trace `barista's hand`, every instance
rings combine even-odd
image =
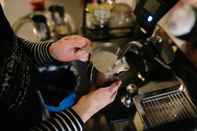
[[[108,87],[102,88],[97,89],[97,90],[90,93],[86,95],[81,98],[80,99],[74,107],[73,105],[73,108],[78,114],[81,118],[84,123],[92,116],[100,110],[109,104],[113,102],[117,94],[117,92],[122,82],[121,81],[117,81]]]
[[[89,55],[88,48],[90,48],[91,44],[91,42],[87,39],[81,36],[74,35],[76,36],[68,36],[64,37],[61,39],[53,43],[49,48],[49,52],[51,56],[55,59],[59,61],[66,62],[75,60],[79,60],[84,62],[88,61]]]

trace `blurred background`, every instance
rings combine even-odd
[[[45,67],[38,67],[46,87],[55,87],[48,92],[52,97],[57,87],[64,87],[65,84],[71,86],[70,89],[76,91],[79,96],[88,92],[91,85],[95,85],[99,89],[98,79],[109,73],[107,69],[115,64],[118,68],[112,73],[112,77],[121,79],[123,82],[116,99],[113,103],[97,114],[86,124],[86,130],[124,131],[163,130],[196,131],[196,125],[197,111],[196,107],[197,99],[196,91],[197,79],[197,54],[196,45],[197,41],[196,37],[197,23],[197,0],[47,0],[43,3],[38,2],[43,0],[35,0],[39,3],[31,3],[32,0],[0,0],[4,8],[5,13],[14,30],[19,36],[32,41],[48,41],[53,42],[67,35],[72,35],[76,34],[85,36],[93,42],[94,48],[90,63],[83,63],[76,61],[54,65],[48,65]],[[66,96],[71,92],[66,92],[61,98]],[[180,26],[183,30],[183,34],[180,29],[175,28]],[[48,99],[53,99],[50,95]],[[62,91],[61,89],[57,94]],[[67,80],[68,82],[62,82]]]
[[[4,9],[6,12],[6,14],[11,24],[15,24],[13,23],[19,18],[33,11],[32,10],[29,0],[16,0],[18,1],[12,0],[1,0],[1,1],[4,5],[5,8]],[[75,26],[76,24],[78,28],[80,27],[82,20],[82,15],[83,5],[81,0],[71,0],[73,1],[67,0],[46,0],[46,8],[51,5],[54,4],[63,4],[65,8],[65,11],[69,13],[73,18],[76,23]]]
[[[30,0],[20,0],[14,1],[16,0],[1,0],[2,4],[3,2],[5,12],[8,19],[12,26],[13,26],[15,22],[19,21],[19,19],[23,17],[32,12],[32,8],[30,2]],[[55,4],[62,5],[64,6],[65,12],[69,14],[72,18],[73,19],[72,24],[78,31],[82,23],[83,13],[83,3],[79,0],[74,0],[70,1],[68,0],[46,0],[45,3],[45,7],[47,11],[48,7]],[[32,36],[32,25],[27,22],[27,25],[23,25],[22,29],[20,29],[20,35],[25,37],[27,38],[31,38]]]

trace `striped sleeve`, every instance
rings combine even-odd
[[[38,125],[32,128],[31,131],[82,131],[84,127],[84,124],[81,119],[76,112],[72,109],[69,109],[65,111],[52,114],[50,118],[47,120],[42,122]]]
[[[48,64],[54,63],[55,61],[51,56],[48,49],[51,44],[51,42],[45,42],[39,41],[35,42],[31,42],[27,40],[21,39],[23,38],[18,38],[19,43],[21,44],[24,49],[31,58],[33,58],[34,61],[37,65],[42,66]]]

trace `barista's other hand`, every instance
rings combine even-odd
[[[87,49],[90,48],[91,44],[91,41],[86,38],[85,38],[81,36],[73,35],[75,36],[68,36],[64,37],[61,39],[53,43],[49,48],[49,52],[52,57],[57,60],[62,62],[66,62],[75,60],[79,60],[84,62],[88,61],[89,55],[89,53]]]
[[[72,107],[75,111],[81,118],[83,122],[85,122],[92,116],[100,110],[109,104],[113,102],[117,94],[119,88],[122,82],[121,81],[117,81],[108,86],[109,87],[100,88],[86,95],[81,97],[77,103],[77,104]]]

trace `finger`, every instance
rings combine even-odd
[[[76,51],[75,53],[77,57],[83,56],[87,54],[90,54],[85,50],[79,49],[81,50]]]
[[[78,59],[83,62],[87,62],[89,59],[89,54],[88,53],[84,55],[79,57]]]
[[[70,46],[73,47],[86,48],[91,46],[92,42],[89,40],[83,37],[77,37],[77,36],[73,38],[72,37],[68,38],[65,38],[64,37],[63,42],[70,43]]]
[[[112,82],[111,88],[114,90],[112,91],[117,91],[120,86],[122,83],[119,79],[117,82],[116,80],[113,84]]]
[[[116,91],[112,94],[111,99],[112,103],[115,99],[117,95],[118,91]]]
[[[65,40],[72,39],[76,39],[82,37],[78,35],[72,35],[70,36],[66,36],[62,38]]]
[[[89,57],[89,53],[87,51],[83,50],[78,50],[76,53],[76,59],[80,60],[84,62],[88,61]]]
[[[79,39],[77,40],[71,40],[69,41],[73,44],[71,44],[72,47],[85,48],[90,48],[92,43],[88,40],[83,39]]]
[[[77,39],[84,38],[82,36],[78,35],[70,35],[72,36],[67,36],[71,39]]]
[[[119,88],[122,83],[120,80],[118,81],[117,81],[113,83],[112,84],[109,88],[109,91],[112,93],[116,92]]]
[[[79,39],[81,40],[77,39],[79,40],[70,39],[68,40],[64,40],[63,43],[67,44],[72,48],[81,48],[86,47],[88,43],[86,43],[86,41]]]

